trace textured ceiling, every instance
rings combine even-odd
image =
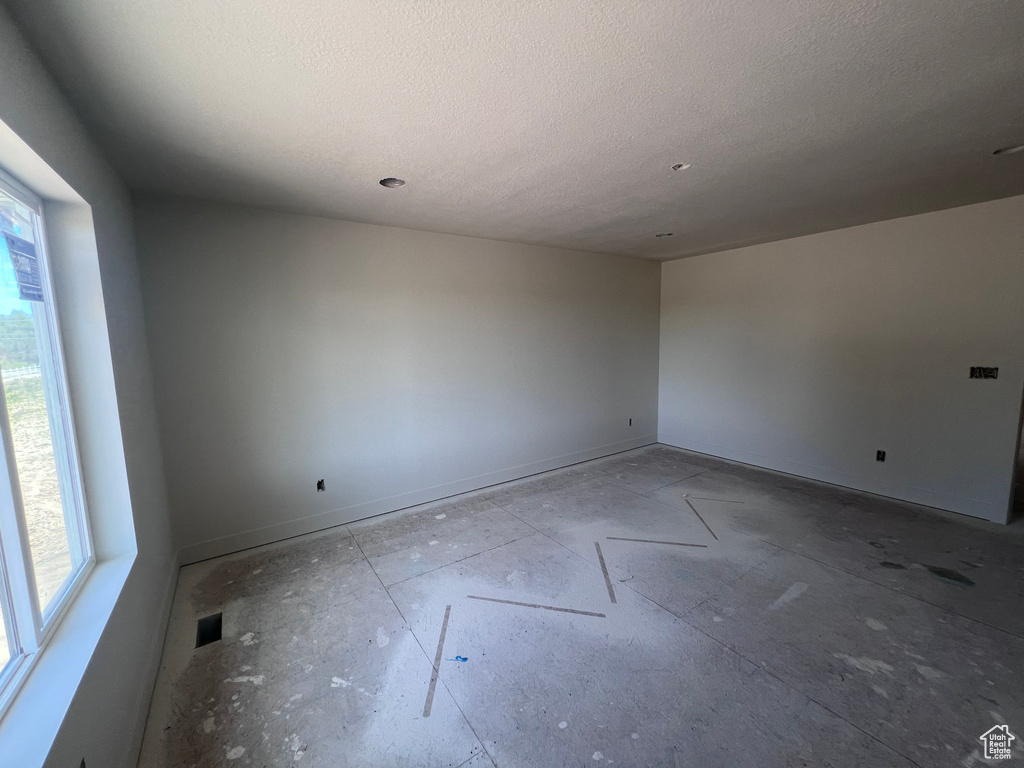
[[[127,182],[135,190],[172,193],[404,227],[660,259],[681,256],[1024,193],[1024,154],[992,156],[994,148],[1024,142],[1024,3],[1019,0],[615,0],[393,0],[7,0],[8,5]],[[377,185],[384,176],[402,176],[409,184],[394,191]],[[671,171],[678,162],[693,163],[689,170]]]

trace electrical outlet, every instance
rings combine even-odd
[[[886,458],[886,452],[883,450],[876,450],[876,461],[880,462],[884,462]]]
[[[317,492],[323,492],[326,490],[325,485],[325,479],[319,479],[316,484],[316,488]]]
[[[629,421],[629,426],[632,426],[632,418],[630,418]]]

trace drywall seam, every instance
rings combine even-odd
[[[371,501],[218,538],[183,547],[178,552],[179,565],[184,565],[336,526],[430,502],[579,463],[656,443],[658,437],[652,434],[510,468],[499,470],[390,497]]]
[[[799,477],[824,482],[854,490],[982,518],[997,523],[1006,523],[1007,510],[1000,506],[951,494],[938,493],[907,484],[882,481],[864,476],[841,472],[822,467],[704,442],[692,440],[659,432],[658,442],[674,447],[746,464],[758,468],[776,471]]]

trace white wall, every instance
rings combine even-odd
[[[656,435],[659,266],[651,262],[179,200],[143,197],[136,201],[136,219],[148,327],[176,537],[188,561],[376,514],[654,441]],[[326,479],[327,493],[314,492],[318,478]]]
[[[130,198],[7,15],[0,10],[0,163],[47,199],[46,206],[55,284],[65,343],[72,403],[75,409],[86,493],[92,514],[99,566],[0,726],[0,767],[32,768],[42,763],[60,768],[77,767],[84,757],[89,766],[129,766],[135,763],[160,652],[175,570],[150,370],[145,341]],[[81,654],[80,685],[41,691],[39,683],[68,648]],[[109,596],[109,620],[81,614],[98,594]],[[61,194],[68,184],[74,192]]]
[[[998,521],[1006,520],[1024,373],[1024,196],[665,263],[662,275],[659,436],[664,443]],[[999,366],[998,380],[969,380],[970,366]],[[887,450],[886,463],[875,462],[876,449]]]

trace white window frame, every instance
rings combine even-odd
[[[8,472],[0,471],[0,577],[0,596],[11,653],[10,661],[0,672],[0,719],[6,710],[95,565],[95,557],[85,496],[55,298],[47,251],[42,200],[0,168],[0,187],[33,212],[34,237],[44,299],[38,318],[34,323],[41,370],[64,514],[74,521],[67,534],[72,557],[81,561],[45,606],[39,604],[9,422],[4,387],[0,387],[0,466],[6,465]],[[53,411],[59,408],[60,420],[55,420]]]

